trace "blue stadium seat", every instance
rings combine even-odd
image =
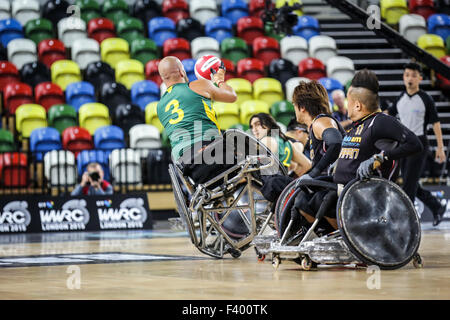
[[[65,96],[66,94],[66,102],[74,107],[77,112],[83,104],[92,102],[96,102],[95,95],[95,91],[94,87],[91,83],[83,81],[72,83],[66,87]]]
[[[0,20],[0,41],[5,48],[6,48],[8,44],[11,40],[20,38],[24,38],[22,25],[17,20],[13,19],[7,19],[3,20]]]
[[[81,180],[82,175],[85,171],[88,164],[92,162],[96,162],[101,165],[104,172],[104,180],[109,181],[110,175],[109,168],[109,164],[108,160],[110,152],[106,151],[98,150],[83,150],[78,154],[77,159],[78,179]]]
[[[165,17],[157,17],[149,21],[148,26],[149,32],[149,36],[158,46],[162,47],[165,40],[178,37],[177,36],[175,23],[169,18]]]
[[[62,150],[62,145],[59,131],[57,129],[50,127],[45,127],[41,128],[34,129],[31,133],[30,138],[30,149],[32,153],[35,157],[35,160],[39,162],[43,161],[43,158],[46,152],[54,150]]]
[[[293,34],[304,38],[308,40],[312,37],[320,34],[320,28],[318,20],[316,18],[309,16],[300,16],[302,17],[298,17],[298,21],[296,26],[293,27]]]
[[[132,103],[137,104],[145,112],[145,107],[151,102],[160,100],[160,90],[158,85],[152,81],[148,80],[143,80],[133,84],[131,88],[131,97]]]
[[[208,20],[205,25],[205,30],[206,36],[214,38],[220,43],[227,38],[233,37],[233,25],[231,20],[224,17],[215,17]]]
[[[195,70],[194,69],[196,61],[195,59],[185,59],[181,61],[183,62],[182,63],[186,72],[190,82],[193,81],[197,80],[197,78],[195,74]]]
[[[428,32],[431,33],[438,35],[443,38],[444,42],[445,42],[448,36],[450,36],[450,16],[446,14],[433,14],[428,18],[427,22],[428,28]]]
[[[106,151],[111,151],[114,149],[126,148],[124,134],[122,129],[118,127],[113,125],[108,126],[104,126],[97,129],[94,134],[94,144],[96,149]]]
[[[319,82],[324,86],[327,91],[331,105],[333,105],[333,101],[331,95],[331,94],[334,90],[339,89],[344,90],[344,87],[338,80],[331,78],[324,77],[319,79]]]
[[[234,26],[240,18],[245,17],[249,15],[247,2],[243,0],[223,0],[222,3],[222,16],[229,18],[232,22]]]

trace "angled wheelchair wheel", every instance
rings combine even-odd
[[[380,178],[372,177],[367,180],[354,180],[346,185],[339,198],[337,205],[337,219],[340,232],[350,251],[363,262],[369,265],[376,265],[383,269],[397,269],[407,264],[416,254],[420,244],[421,235],[420,222],[413,204],[401,188],[393,182]]]
[[[275,226],[280,238],[288,224],[290,219],[290,209],[294,203],[296,196],[300,190],[295,190],[295,186],[296,180],[294,180],[286,186],[280,195],[276,204],[274,211]]]

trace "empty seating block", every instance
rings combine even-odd
[[[107,0],[103,3],[102,10],[102,16],[106,17],[112,21],[116,24],[121,19],[128,17],[128,4],[123,0]]]
[[[28,161],[26,153],[12,152],[5,153],[0,154],[0,185],[7,187],[26,187],[29,182],[28,165]]]
[[[216,39],[209,37],[201,37],[194,39],[191,43],[191,47],[192,57],[197,60],[201,57],[205,55],[213,55],[219,57],[220,57],[220,47],[219,43]]]
[[[217,4],[215,0],[191,0],[189,4],[190,16],[195,19],[199,21],[201,24],[205,25],[208,20],[214,17],[218,16],[217,8]]]
[[[3,20],[0,20],[0,41],[3,46],[6,47],[10,41],[14,39],[23,38],[23,30],[21,24],[17,20],[13,19],[7,19]]]
[[[37,45],[43,40],[50,39],[54,37],[53,27],[51,21],[46,19],[42,19],[38,18],[39,19],[34,19],[27,22],[24,28],[26,37],[30,39]]]
[[[144,112],[146,106],[150,103],[154,101],[158,101],[160,97],[159,86],[155,83],[149,80],[145,80],[134,83],[131,89],[131,98],[132,102],[140,107]]]
[[[62,149],[61,139],[59,131],[54,128],[48,127],[42,128],[37,128],[32,131],[30,137],[30,149],[33,156],[36,161],[43,161],[45,153],[54,150],[58,150]]]
[[[274,38],[262,36],[264,37],[258,37],[253,40],[253,55],[254,57],[263,61],[265,66],[268,66],[273,59],[278,59],[281,57],[279,43]]]
[[[61,134],[66,128],[71,127],[77,126],[77,113],[75,109],[71,106],[66,104],[58,104],[51,107],[48,111],[48,125],[55,128]]]
[[[70,151],[74,153],[75,157],[83,150],[88,150],[93,149],[94,145],[91,135],[87,129],[79,127],[73,126],[75,127],[69,127],[64,130],[62,134],[62,139],[63,149]]]
[[[20,22],[23,27],[28,21],[40,18],[40,8],[38,0],[13,0],[11,9],[13,18]]]
[[[243,39],[236,37],[232,37],[223,40],[221,44],[221,53],[222,57],[231,60],[235,65],[239,61],[245,58],[249,57],[249,52],[248,47],[246,43]]]
[[[284,95],[281,83],[278,80],[270,78],[260,78],[253,83],[253,91],[255,100],[261,100],[265,102],[270,106],[274,103],[284,99]]]
[[[233,37],[233,26],[232,21],[224,17],[216,17],[209,19],[206,23],[205,28],[205,32],[207,36],[216,39],[220,43],[227,38]]]
[[[110,169],[111,174],[113,183],[118,184],[142,184],[141,167],[140,157],[139,152],[132,149],[117,149],[113,150],[109,157]]]
[[[94,135],[97,128],[111,124],[110,121],[109,111],[107,107],[103,104],[99,103],[85,103],[79,110],[79,121],[80,127],[87,129],[90,135]]]
[[[129,18],[120,19],[117,25],[117,33],[119,37],[125,39],[130,45],[132,40],[137,39],[144,37],[145,32],[144,27],[140,19],[134,18],[129,17]]]
[[[401,17],[399,21],[399,30],[402,36],[403,36],[412,43],[416,43],[419,37],[427,33],[426,19],[421,16],[416,14],[406,14]]]
[[[331,78],[337,79],[342,85],[344,85],[353,78],[355,71],[354,63],[350,58],[339,56],[334,56],[329,59],[326,65],[327,72],[327,76]]]
[[[115,72],[108,63],[101,61],[96,61],[98,62],[93,62],[89,64],[84,71],[84,79],[94,85],[97,91],[101,88],[104,83],[113,82],[115,81]]]
[[[123,60],[127,60],[130,58],[129,49],[129,45],[127,41],[123,39],[117,38],[108,38],[103,41],[100,46],[101,50],[101,60],[109,64],[113,68],[115,69],[118,62]]]
[[[197,80],[197,78],[195,74],[195,69],[194,71],[196,60],[192,59],[185,59],[181,61],[188,77],[189,81],[193,81]],[[227,68],[226,70],[228,74],[229,69]],[[158,91],[159,93],[159,89],[158,87]]]
[[[171,19],[164,17],[160,17],[152,19],[148,22],[149,36],[158,46],[162,47],[163,44],[167,39],[176,38],[176,32],[175,23]]]
[[[309,54],[310,56],[320,60],[326,64],[329,59],[337,55],[337,50],[336,41],[332,38],[328,36],[322,35],[318,35],[310,38],[309,43]]]
[[[184,38],[189,41],[189,42],[198,37],[204,36],[204,29],[200,22],[195,19],[191,18],[186,18],[178,21],[176,28],[176,31],[179,38]]]
[[[88,103],[95,102],[95,90],[93,85],[88,82],[82,81],[80,82],[75,82],[68,85],[65,92],[66,100],[69,105],[73,106],[76,111],[78,111],[82,105]]]
[[[248,45],[252,45],[254,39],[260,37],[264,36],[264,26],[263,22],[260,18],[256,17],[243,17],[238,20],[237,25],[237,36],[245,40]]]
[[[33,92],[32,88],[28,85],[24,83],[10,83],[5,86],[3,96],[3,107],[7,115],[11,115],[15,113],[16,109],[23,104],[30,104],[34,103]]]
[[[15,148],[14,138],[13,134],[9,131],[4,129],[0,129],[0,153],[9,152],[15,151],[16,147]]]
[[[49,69],[55,61],[62,60],[66,59],[66,50],[64,44],[60,41],[56,39],[46,39],[41,41],[38,45],[38,53],[39,61],[45,64]]]
[[[81,14],[81,19],[82,19],[87,23],[91,20],[97,18],[101,16],[101,10],[100,5],[97,1],[93,0],[78,0],[74,3],[80,8]]]
[[[58,104],[62,104],[65,102],[63,90],[56,84],[49,82],[44,82],[39,84],[35,88],[35,96],[37,104],[42,105],[47,111],[54,105]]]
[[[300,61],[308,57],[309,53],[308,52],[308,43],[303,37],[292,35],[294,36],[287,36],[282,38],[280,42],[281,53],[281,57],[290,61],[295,65],[298,65]]]
[[[233,25],[237,24],[237,23],[240,18],[248,16],[248,6],[246,1],[242,0],[223,0],[221,9],[222,11],[222,16],[228,18],[232,21]]]
[[[406,0],[380,0],[381,13],[381,17],[385,19],[387,24],[394,25],[398,24],[401,17],[402,16],[409,13]]]
[[[160,60],[161,59],[154,59],[156,60],[152,60],[148,61],[145,67],[145,76],[147,80],[150,80],[154,82],[159,86],[162,84],[162,80],[160,76],[158,71],[158,67]]]
[[[243,102],[240,107],[240,116],[241,124],[247,124],[248,126],[250,118],[255,114],[260,113],[269,113],[270,109],[269,104],[264,101],[256,100],[250,100]]]
[[[158,2],[154,0],[135,0],[137,1],[132,1],[134,2],[132,10],[133,16],[138,18],[144,23],[146,23],[156,17],[158,17],[162,16],[161,8],[160,4],[161,0],[158,0]]]
[[[163,47],[163,56],[173,56],[177,57],[180,61],[182,60],[191,58],[191,53],[190,46],[189,42],[185,39],[181,38],[171,38],[173,39],[168,39],[164,42]]]
[[[136,39],[131,42],[131,58],[139,61],[145,65],[148,61],[153,60],[159,58],[158,49],[154,41],[146,38]]]
[[[314,36],[319,35],[320,33],[320,28],[318,20],[316,18],[309,16],[302,16],[298,18],[297,26],[296,24],[293,28],[293,34],[304,38],[308,40]]]
[[[317,80],[323,77],[326,77],[326,70],[325,66],[320,60],[313,58],[306,58],[299,63],[298,68],[298,76],[308,78],[312,80]]]
[[[260,18],[263,13],[265,12],[266,8],[266,1],[264,0],[250,0],[249,3],[249,12],[250,16],[254,16]],[[273,2],[270,2],[269,5],[269,9],[273,9],[275,6]]]
[[[130,142],[130,148],[137,150],[140,154],[141,158],[146,158],[149,149],[157,149],[162,147],[159,130],[154,126],[147,124],[138,124],[130,128],[129,132]]]
[[[244,58],[246,59],[241,59],[237,64],[237,69],[238,77],[243,78],[253,83],[256,80],[265,76],[264,66],[264,62],[261,60],[253,58]]]
[[[421,16],[425,19],[428,19],[429,16],[435,13],[436,13],[434,6],[434,1],[432,0],[410,0],[409,3],[409,9],[410,13],[413,13]]]
[[[295,111],[294,107],[292,103],[286,100],[282,100],[275,103],[270,107],[270,113],[274,118],[277,122],[281,122],[283,125],[287,126],[291,120],[295,117]]]
[[[443,57],[446,53],[443,39],[439,36],[434,34],[427,34],[420,36],[418,40],[417,41],[417,45],[422,49],[439,59]]]
[[[141,62],[137,60],[130,59],[128,60],[124,60],[117,63],[116,68],[116,78],[117,82],[122,83],[127,89],[131,89],[132,85],[137,82],[145,79],[144,72],[144,67]]]
[[[237,95],[237,99],[235,103],[240,107],[242,103],[248,100],[252,100],[253,98],[253,91],[252,84],[249,80],[237,78],[235,78],[227,81],[226,83],[234,89]]]
[[[34,87],[43,82],[47,82],[51,81],[51,73],[49,68],[44,64],[38,61],[37,62],[33,62],[25,64],[20,71],[20,77],[22,81],[28,84],[33,87]]]
[[[18,71],[15,65],[7,61],[1,61],[0,64],[0,90],[2,93],[5,87],[5,86],[11,83],[21,82],[20,81],[20,79]]]
[[[109,158],[109,153],[102,150],[82,150],[77,156],[77,167],[79,175],[78,179],[81,180],[82,174],[86,171],[88,164],[94,162],[100,164],[103,170],[104,174],[103,180],[110,181],[109,162],[108,164]]]
[[[155,127],[160,131],[158,132],[162,132],[164,128],[163,127],[158,117],[157,112],[157,101],[148,104],[145,109],[145,123],[151,125]]]
[[[176,23],[180,20],[189,17],[189,11],[188,4],[186,0],[164,0],[162,4],[162,12],[164,16],[169,18],[175,23]]]
[[[93,39],[87,39],[78,39],[73,42],[72,47],[71,53],[72,57],[72,60],[76,62],[80,68],[80,69],[84,70],[89,63],[93,62],[100,61],[100,47],[97,41]]]
[[[76,184],[77,178],[77,174],[75,158],[74,154],[70,151],[60,150],[52,150],[54,151],[47,152],[44,157],[44,174],[48,182],[49,186],[54,187],[68,186],[72,186]]]
[[[295,65],[290,61],[285,59],[273,59],[269,66],[269,77],[276,79],[282,83],[283,87],[287,81],[292,78],[297,76],[297,69]]]
[[[62,90],[65,90],[67,86],[71,83],[81,81],[81,74],[79,66],[74,62],[70,60],[58,60],[51,65],[51,70],[52,82],[58,84]]]
[[[123,103],[127,103],[131,101],[130,95],[128,90],[123,84],[115,82],[107,82],[102,85],[99,92],[99,98],[100,102],[104,104],[113,112],[118,105]]]
[[[303,77],[295,77],[288,80],[285,85],[286,91],[286,99],[290,102],[292,102],[293,97],[293,93],[295,89],[299,84],[301,81],[305,81],[307,82],[311,81],[310,79]]]
[[[125,148],[126,147],[125,143],[125,139],[123,130],[119,127],[112,125],[100,127],[95,131],[94,138],[94,144],[96,149],[106,151],[111,151],[115,149]]]
[[[24,104],[17,108],[16,113],[16,129],[19,134],[21,138],[29,138],[32,131],[37,128],[47,127],[46,112],[45,108],[39,105],[35,104]]]
[[[213,107],[215,111],[217,116],[217,120],[219,125],[222,130],[227,130],[240,121],[239,105],[236,103],[232,103],[214,102]]]
[[[138,124],[145,124],[145,117],[144,113],[139,106],[131,103],[127,103],[125,104],[121,104],[117,106],[114,112],[113,117],[113,123],[121,128],[127,135],[131,127]]]
[[[49,0],[43,4],[41,9],[42,17],[47,19],[49,20],[56,26],[58,22],[62,19],[67,17],[70,16],[69,10],[68,9],[70,5],[67,1],[61,0]]]
[[[434,14],[429,17],[427,21],[428,25],[428,33],[435,34],[439,36],[445,41],[450,35],[450,16],[446,14]]]
[[[80,18],[72,16],[67,18],[61,19],[58,23],[57,27],[58,31],[58,37],[64,44],[66,48],[71,48],[74,41],[78,39],[82,39],[87,38],[86,23]]]
[[[100,45],[101,44],[103,40],[110,38],[115,38],[116,36],[115,28],[114,23],[110,20],[106,18],[97,18],[90,20],[88,23],[88,36],[93,39],[97,41]]]

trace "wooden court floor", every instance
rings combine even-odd
[[[316,271],[302,271],[294,262],[283,262],[278,270],[274,270],[269,260],[258,263],[253,249],[248,250],[238,259],[216,260],[203,255],[192,245],[187,237],[166,235],[162,237],[102,238],[86,241],[46,241],[0,244],[0,298],[5,299],[147,299],[170,300],[187,299],[191,300],[268,299],[435,299],[450,299],[450,228],[423,231],[420,251],[425,263],[424,269],[416,269],[410,264],[398,270],[377,272],[377,278],[369,278],[376,273],[368,273],[366,269],[320,268]],[[78,258],[83,262],[83,254],[107,253],[140,255],[147,257],[153,254],[179,257],[174,260],[153,260],[134,262],[122,262],[106,261],[91,263],[66,262],[61,265],[50,265],[53,257],[58,256],[64,262],[64,257]],[[27,256],[42,257],[43,264],[34,266],[12,266],[10,262]]]

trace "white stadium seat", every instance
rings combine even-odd
[[[197,20],[203,25],[211,18],[218,16],[217,5],[215,1],[216,0],[192,0],[189,5],[190,15],[193,18]]]
[[[110,167],[110,171],[113,178],[114,183],[125,184],[141,184],[142,182],[141,170],[140,153],[132,149],[116,149],[111,152],[109,159]]]
[[[93,62],[100,61],[100,48],[99,44],[96,40],[88,38],[81,38],[74,41],[72,45],[72,50],[71,54],[72,56],[72,60],[76,62],[79,65],[80,69],[85,69],[89,63]]]
[[[332,57],[337,55],[337,50],[336,41],[332,38],[328,36],[324,35],[318,35],[309,39],[309,56],[321,60],[325,64],[327,63],[328,59]]]
[[[0,20],[8,19],[11,18],[10,9],[11,11],[11,5],[9,1],[7,0],[0,0]]]
[[[160,86],[160,96],[162,97],[165,92],[167,89],[167,87],[163,81]]]
[[[300,81],[310,82],[311,80],[307,78],[301,77],[295,77],[290,79],[285,83],[286,91],[286,99],[291,102],[292,102],[292,99],[294,90],[298,85]]]
[[[161,142],[159,130],[155,126],[147,124],[139,124],[132,127],[129,131],[130,143],[130,148],[138,150],[142,158],[146,157],[149,149],[156,149],[161,148],[162,144]]]
[[[14,39],[9,42],[7,46],[8,60],[14,64],[18,68],[16,69],[21,69],[24,64],[37,61],[37,51],[36,44],[32,40],[28,39]]]
[[[290,61],[297,66],[301,60],[305,59],[309,56],[308,49],[308,44],[307,40],[299,36],[287,36],[280,40],[281,57],[285,59]]]
[[[44,157],[44,174],[50,185],[51,186],[62,186],[66,185],[71,186],[75,185],[77,181],[77,172],[75,158],[74,154],[72,152],[63,150],[52,150],[54,151],[47,152]]]
[[[409,14],[403,15],[400,19],[399,24],[399,28],[401,35],[411,42],[416,43],[418,38],[423,35],[427,33],[427,27],[425,18],[417,14]]]
[[[191,51],[193,59],[198,59],[204,55],[213,55],[220,58],[220,47],[219,43],[216,39],[209,37],[199,37],[192,40],[191,45]]]
[[[86,24],[81,18],[73,17],[67,17],[69,18],[64,18],[59,21],[57,25],[58,33],[58,37],[64,44],[66,48],[71,48],[75,40],[82,38],[87,38],[86,29]]]
[[[40,5],[38,1],[34,0],[14,0],[11,7],[12,17],[18,21],[23,27],[28,21],[40,18]]]
[[[330,57],[326,65],[327,73],[327,77],[337,79],[344,87],[348,81],[354,77],[355,69],[353,61],[349,58],[341,56]]]

